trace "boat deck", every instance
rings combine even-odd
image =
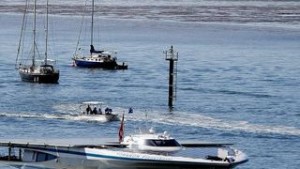
[[[194,158],[201,158],[216,157],[218,154],[218,148],[223,147],[230,144],[212,143],[206,142],[194,144],[185,144],[188,145],[194,145],[191,147],[187,146],[182,148],[182,150],[170,153],[171,152],[165,152],[137,151],[131,150],[133,149],[126,148],[118,143],[115,138],[95,139],[95,138],[83,139],[46,139],[48,140],[40,139],[34,139],[30,140],[20,139],[16,139],[10,140],[0,139],[0,147],[14,146],[30,144],[32,146],[36,145],[40,145],[60,147],[60,146],[65,147],[76,147],[81,148],[85,147],[94,148],[107,149],[115,151],[120,151],[137,153],[141,153],[157,155],[168,156],[176,156]]]

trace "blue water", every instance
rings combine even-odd
[[[242,150],[249,155],[250,161],[238,167],[240,169],[280,169],[287,168],[296,169],[300,164],[300,88],[299,49],[300,29],[294,28],[241,24],[166,21],[164,20],[97,18],[96,23],[98,30],[95,46],[117,51],[118,55],[118,61],[126,61],[130,69],[123,71],[106,71],[94,69],[83,69],[72,67],[71,58],[75,50],[80,25],[81,17],[63,16],[51,16],[50,47],[50,54],[53,58],[57,59],[61,74],[59,84],[55,85],[47,84],[34,84],[21,82],[18,72],[14,68],[22,15],[1,13],[0,18],[0,42],[1,46],[0,55],[0,91],[1,101],[0,108],[0,137],[9,139],[20,138],[30,139],[35,138],[84,138],[117,137],[119,122],[106,123],[74,119],[72,115],[80,112],[79,107],[81,102],[94,100],[104,102],[112,107],[118,113],[126,112],[129,107],[134,107],[134,113],[126,116],[126,133],[132,133],[140,126],[153,126],[159,131],[166,130],[176,138],[206,141],[233,142],[237,148]],[[163,51],[169,49],[172,44],[179,53],[179,59],[177,67],[177,97],[174,111],[170,114],[167,105],[168,83],[168,62],[164,59]],[[89,44],[89,38],[84,38],[81,44],[87,48]],[[86,31],[83,36],[89,36]]]

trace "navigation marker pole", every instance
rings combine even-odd
[[[169,61],[169,92],[168,101],[168,105],[171,111],[173,107],[173,99],[177,98],[176,97],[176,93],[175,89],[176,83],[174,83],[174,79],[175,79],[177,74],[176,65],[173,63],[177,63],[178,59],[178,53],[173,50],[173,46],[171,46],[170,50],[164,51],[165,57],[165,59]],[[174,70],[175,68],[175,72]]]

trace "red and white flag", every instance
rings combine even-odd
[[[120,126],[119,131],[119,142],[120,144],[123,140],[124,134],[124,115],[123,113]]]

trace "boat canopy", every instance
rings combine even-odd
[[[82,104],[87,105],[100,105],[104,104],[104,102],[96,101],[85,101],[87,102],[82,102]]]

